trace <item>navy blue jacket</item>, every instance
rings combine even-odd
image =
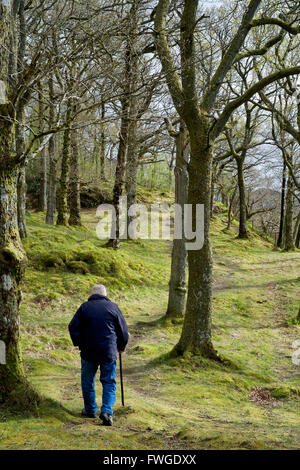
[[[81,357],[90,362],[99,363],[107,363],[115,361],[117,357],[117,350],[123,351],[127,345],[128,339],[128,330],[126,322],[117,304],[110,301],[106,296],[95,294],[89,297],[88,301],[83,303],[77,311],[69,325],[69,331],[74,346],[78,346],[81,352]]]

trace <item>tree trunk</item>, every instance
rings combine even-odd
[[[169,294],[168,305],[166,314],[166,318],[171,318],[182,317],[185,305],[186,289],[186,250],[184,236],[180,239],[174,239],[173,242],[171,268],[171,273],[169,285]],[[176,166],[174,170],[175,176],[175,203],[181,206],[183,215],[184,212],[184,205],[187,201],[188,178],[187,165],[188,138],[187,131],[183,124],[181,123],[179,135],[176,138]]]
[[[212,219],[213,215],[213,209],[214,197],[216,178],[217,167],[218,166],[214,165],[212,167],[211,187],[211,191],[210,208],[210,216]]]
[[[105,129],[105,125],[104,121],[105,117],[105,102],[101,101],[101,125],[100,146],[100,176],[101,180],[105,180],[105,162],[106,148]]]
[[[46,223],[50,225],[54,225],[55,214],[56,210],[56,190],[57,180],[56,173],[57,169],[56,140],[56,136],[55,134],[50,137],[48,148],[49,154],[49,174],[48,178],[47,199],[47,204]],[[54,98],[53,79],[52,74],[50,74],[49,81],[49,128],[53,127],[55,118],[54,102]]]
[[[156,48],[173,102],[179,115],[185,122],[189,132],[191,151],[191,156],[189,166],[189,179],[188,202],[193,208],[193,229],[196,229],[196,210],[197,204],[204,204],[204,242],[202,247],[193,250],[189,249],[188,255],[189,271],[189,280],[186,312],[180,341],[174,349],[175,353],[193,352],[216,360],[220,359],[213,347],[211,340],[211,307],[212,285],[212,257],[209,237],[212,145],[226,121],[224,116],[224,124],[220,117],[212,126],[208,116],[212,114],[217,95],[225,76],[232,67],[235,58],[242,46],[249,29],[249,25],[259,5],[260,0],[252,0],[228,49],[224,55],[215,74],[209,84],[199,105],[197,94],[196,53],[195,49],[194,34],[198,16],[198,1],[185,0],[180,23],[180,39],[179,43],[181,60],[181,75],[177,74],[175,64],[168,43],[168,36],[166,30],[166,21],[171,1],[167,0],[159,0],[154,13],[154,37]]]
[[[27,189],[26,180],[26,171],[24,166],[22,166],[19,171],[17,185],[17,205],[18,219],[18,223],[20,238],[23,239],[27,237],[26,220],[26,187]]]
[[[19,342],[19,306],[21,298],[20,283],[23,276],[25,264],[25,254],[20,240],[17,222],[17,186],[18,168],[9,168],[9,165],[1,165],[0,172],[0,273],[0,339],[6,344],[6,365],[0,365],[0,401],[4,401],[19,383],[23,381],[23,372],[20,353]]]
[[[288,174],[287,191],[286,196],[285,221],[284,225],[285,229],[284,244],[284,250],[289,251],[294,249],[293,228],[293,223],[294,201],[294,197],[293,193],[294,187],[292,176],[290,170]]]
[[[211,340],[211,311],[212,289],[212,257],[209,232],[210,228],[210,200],[212,149],[207,144],[209,137],[209,122],[203,117],[203,123],[189,124],[189,131],[191,151],[191,156],[188,171],[189,176],[188,203],[193,205],[193,230],[196,226],[195,208],[197,204],[204,204],[204,243],[201,249],[188,250],[189,279],[186,312],[181,337],[178,344],[175,346],[174,351],[179,354],[186,352],[190,352],[194,354],[200,354],[208,358],[219,359],[217,354],[213,347]]]
[[[136,16],[137,6],[135,2],[134,2],[131,8],[129,18],[128,33],[125,56],[125,78],[124,95],[121,100],[122,108],[120,135],[114,186],[113,193],[113,202],[116,216],[115,223],[112,227],[112,232],[115,232],[114,237],[112,236],[106,246],[111,246],[115,249],[120,249],[120,222],[119,218],[120,210],[119,204],[123,191],[125,181],[126,161],[126,155],[128,143],[128,138],[130,115],[130,101],[132,98],[133,87],[136,85],[133,79],[135,76],[136,71],[133,66],[135,62],[136,53],[134,48],[135,44],[136,36],[137,20]]]
[[[40,211],[45,211],[47,207],[47,154],[45,146],[41,151],[39,157],[39,167],[40,179],[39,202],[39,207],[38,205]],[[39,110],[38,114],[39,122],[39,131],[42,132],[44,128],[43,119],[44,121],[44,111],[43,98],[41,90],[41,85],[39,82]]]
[[[240,158],[236,159],[238,171],[238,177],[239,199],[239,233],[238,238],[247,239],[248,235],[246,223],[247,218],[246,205],[246,196],[244,176],[244,160]]]
[[[16,107],[11,104],[11,91],[16,78],[14,74],[17,62],[17,36],[16,19],[12,13],[16,14],[18,10],[12,8],[11,2],[1,1],[0,8],[1,53],[0,58],[0,339],[5,345],[5,364],[0,364],[0,403],[7,402],[7,406],[12,405],[27,408],[30,403],[37,398],[25,380],[22,365],[19,343],[19,306],[21,298],[20,284],[23,278],[26,258],[21,242],[18,227],[17,188],[19,168],[17,161],[15,135]]]
[[[285,198],[286,178],[286,165],[284,161],[283,166],[282,178],[281,197],[281,204],[280,217],[280,221],[279,232],[277,242],[277,247],[282,247],[283,235],[284,220],[285,214]]]
[[[67,199],[68,191],[69,169],[69,165],[71,145],[71,132],[70,125],[71,127],[72,107],[72,101],[70,98],[68,101],[67,108],[65,124],[66,129],[65,129],[63,138],[62,159],[61,168],[61,172],[59,184],[59,188],[57,202],[57,225],[61,225],[66,226],[68,222],[68,206]]]
[[[115,181],[113,191],[113,203],[115,210],[115,220],[112,225],[112,232],[115,232],[111,237],[106,246],[116,249],[120,249],[120,225],[119,221],[120,209],[119,205],[120,203],[120,199],[122,195],[125,181],[126,159],[126,154],[128,138],[128,128],[129,122],[128,118],[129,106],[129,101],[127,96],[122,102],[122,113],[119,144],[118,150],[117,161],[115,176]]]
[[[26,173],[25,166],[21,166],[19,170],[17,182],[17,211],[19,232],[21,239],[27,238],[26,219],[26,188],[27,190],[26,181]],[[24,121],[24,108],[23,103],[20,103],[19,108],[17,114],[16,137],[16,150],[18,155],[20,155],[24,152],[25,148]]]
[[[57,178],[56,174],[57,168],[56,170],[57,165],[56,144],[56,136],[54,135],[50,137],[48,149],[49,149],[49,175],[48,179],[47,200],[47,204],[46,223],[50,225],[54,225],[55,214],[56,210],[56,194]]]
[[[45,147],[40,151],[39,161],[40,169],[39,167],[40,175],[40,182],[39,201],[39,210],[44,212],[47,208],[47,151]]]
[[[138,157],[137,132],[137,106],[138,104],[136,95],[130,95],[130,110],[129,114],[128,137],[128,149],[127,154],[126,177],[126,181],[125,186],[127,197],[127,201],[128,207],[136,203],[137,189],[137,179]],[[128,215],[127,216],[127,222],[128,226],[134,218]],[[137,68],[136,57],[135,58],[131,65],[133,68]]]
[[[296,248],[300,248],[300,214],[299,212],[297,219],[297,225],[296,227],[294,239],[295,239],[295,246]]]
[[[130,69],[128,75],[128,83],[130,91],[129,102],[129,114],[128,137],[128,144],[125,189],[126,187],[127,201],[128,207],[136,203],[137,189],[137,178],[138,156],[137,134],[138,122],[138,97],[134,90],[137,86],[139,79],[139,68],[140,64],[137,49],[137,36],[138,32],[137,27],[137,10],[134,6],[131,10],[131,27],[128,52],[130,63]],[[127,215],[127,224],[129,225],[133,218]]]
[[[231,197],[229,199],[228,211],[228,215],[227,230],[229,230],[231,229],[232,215],[232,208],[234,201],[237,189],[237,186],[236,186]]]
[[[128,151],[127,156],[126,179],[126,185],[125,183],[127,197],[127,201],[128,207],[136,203],[137,189],[137,177],[138,159],[137,136],[137,123],[136,116],[133,115],[133,110],[131,107],[131,114],[129,127],[128,138]],[[131,221],[133,217],[127,216],[128,220],[128,225]]]
[[[79,170],[79,161],[78,138],[78,132],[75,128],[71,133],[72,149],[70,161],[70,174],[69,195],[70,193],[69,202],[70,211],[69,224],[81,226],[80,205],[80,193]]]
[[[6,347],[6,364],[0,364],[0,402],[5,401],[18,383],[22,381],[23,375],[20,356],[19,341],[19,314],[20,292],[19,286],[23,273],[23,264],[25,257],[18,230],[17,203],[17,185],[18,167],[12,162],[12,154],[15,149],[14,134],[14,124],[16,117],[15,107],[10,106],[9,95],[10,73],[10,59],[15,51],[15,46],[11,51],[11,45],[15,40],[10,4],[0,2],[0,9],[1,48],[0,61],[0,340],[4,342]]]

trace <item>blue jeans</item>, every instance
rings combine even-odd
[[[98,368],[98,364],[89,362],[81,358],[81,381],[85,410],[87,413],[92,415],[97,413],[98,406],[97,406],[95,394],[95,378]],[[113,406],[116,400],[116,383],[115,379],[116,373],[116,361],[113,362],[100,364],[100,379],[103,388],[101,412],[105,412],[111,415],[113,414]]]

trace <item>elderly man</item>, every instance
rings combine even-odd
[[[78,346],[81,352],[81,381],[84,403],[83,416],[95,419],[97,411],[97,404],[95,398],[95,376],[100,365],[100,379],[103,388],[102,403],[100,418],[107,427],[112,425],[113,406],[116,400],[116,380],[115,382],[116,368],[117,350],[122,353],[125,349],[128,341],[129,334],[126,322],[117,304],[110,301],[106,296],[106,290],[105,286],[98,284],[93,287],[91,295],[88,300],[81,305],[69,325],[69,331],[74,346]]]

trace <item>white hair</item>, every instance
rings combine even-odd
[[[101,295],[106,296],[107,293],[106,288],[104,285],[100,284],[97,284],[93,286],[92,291],[92,296],[93,294],[97,294]]]

